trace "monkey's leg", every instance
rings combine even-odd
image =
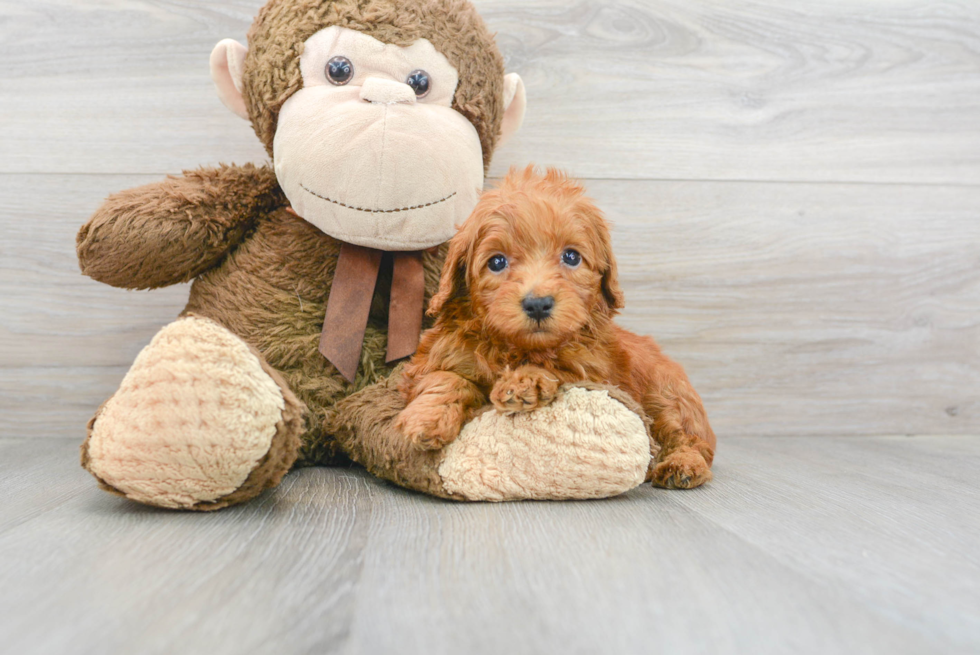
[[[419,450],[395,428],[395,419],[405,406],[398,389],[399,368],[387,379],[344,399],[335,408],[336,413],[325,425],[349,455],[375,475],[405,487],[444,498],[474,501],[492,501],[534,499],[575,499],[608,497],[626,492],[642,483],[651,459],[648,433],[639,406],[619,390],[564,386],[552,405],[509,417],[495,411],[484,411],[464,426],[459,436],[442,450]]]
[[[139,355],[117,391],[90,420],[88,437],[82,447],[82,465],[97,478],[104,489],[145,504],[175,509],[214,510],[247,500],[278,484],[295,461],[304,427],[305,407],[287,387],[277,372],[240,338],[215,322],[189,315],[163,328]]]

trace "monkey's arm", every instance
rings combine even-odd
[[[186,171],[182,177],[170,177],[160,182],[131,189],[110,196],[77,234],[76,245],[81,270],[86,275],[113,286],[132,289],[156,288],[187,281],[205,271],[241,242],[254,219],[286,204],[272,168],[248,164],[243,166],[224,166]]]

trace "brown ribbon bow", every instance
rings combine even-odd
[[[348,381],[353,382],[358,368],[368,318],[383,255],[383,251],[343,242],[340,252],[334,277],[327,302],[325,318],[319,345],[319,352],[330,361]],[[412,355],[417,348],[421,331],[424,305],[424,272],[421,252],[393,252],[393,271],[390,297],[386,364]]]

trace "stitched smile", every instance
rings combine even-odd
[[[418,209],[432,206],[446,201],[456,195],[456,191],[438,200],[419,205],[394,209],[371,209],[352,206],[319,194],[313,191],[301,184],[300,186],[309,193],[321,199],[348,209],[369,213],[393,213]]]

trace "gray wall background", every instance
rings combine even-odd
[[[719,436],[975,434],[980,430],[980,11],[974,2],[745,0],[658,1],[477,0],[509,63],[526,81],[530,107],[523,132],[496,155],[492,177],[529,162],[559,166],[584,179],[614,224],[628,306],[622,323],[658,338],[667,352],[684,363],[704,398]],[[221,37],[243,38],[261,0],[199,1],[1,0],[0,10],[0,304],[0,436],[29,438],[82,437],[88,416],[112,393],[141,347],[181,310],[187,288],[127,293],[81,277],[74,256],[74,233],[107,194],[207,163],[261,161],[266,157],[249,126],[219,104],[208,75],[208,52]]]

